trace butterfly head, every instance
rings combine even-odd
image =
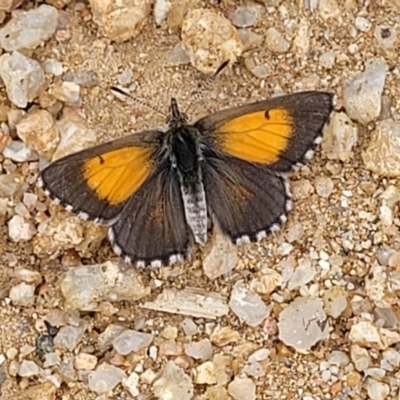
[[[187,116],[179,110],[177,102],[175,98],[171,98],[171,101],[169,109],[169,114],[167,118],[167,124],[171,127],[176,127],[181,125],[187,123]]]

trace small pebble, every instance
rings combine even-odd
[[[400,322],[397,317],[392,308],[376,308],[375,311],[375,316],[376,320],[386,328],[391,329],[397,329],[397,326],[398,328]]]
[[[183,22],[181,35],[185,50],[189,57],[191,62],[197,69],[206,74],[214,73],[222,64],[228,60],[233,64],[241,54],[244,49],[237,31],[228,19],[210,9],[192,9],[187,13]]]
[[[37,61],[28,57],[17,51],[13,51],[12,53],[5,53],[0,58],[0,75],[6,87],[7,94],[10,101],[18,107],[24,108],[38,96],[43,90],[45,83],[45,78],[43,69]]]
[[[365,381],[364,386],[367,390],[368,394],[370,400],[383,400],[387,399],[390,392],[390,388],[388,384],[379,381],[371,378],[370,377]]]
[[[256,65],[252,59],[250,58],[246,58],[244,62],[247,69],[255,76],[260,79],[264,79],[268,77],[271,73],[271,71],[268,65],[266,64]]]
[[[149,309],[173,313],[177,313],[193,317],[214,319],[228,313],[229,309],[226,303],[226,299],[219,294],[197,289],[187,288],[180,290],[166,288],[154,301],[144,302],[143,307]]]
[[[293,199],[296,200],[305,199],[309,197],[314,190],[314,187],[308,179],[300,179],[300,180],[292,182],[292,191]]]
[[[293,44],[294,49],[296,50],[298,54],[306,54],[309,52],[310,48],[310,28],[306,19],[302,19],[299,24],[298,28],[297,33],[294,39]]]
[[[338,17],[340,13],[340,8],[336,0],[318,0],[318,4],[317,8],[320,15],[324,20],[334,19]]]
[[[394,27],[383,25],[378,25],[375,29],[374,34],[375,40],[377,44],[380,51],[388,58],[393,59],[396,55],[396,49],[398,38],[397,29]]]
[[[205,257],[203,263],[203,269],[206,276],[211,280],[213,280],[232,271],[235,267],[238,261],[237,249],[230,239],[225,236],[217,229],[215,229],[211,241],[211,249]]]
[[[253,363],[257,362],[264,361],[268,358],[271,353],[271,350],[264,348],[262,348],[255,351],[249,356],[248,361],[249,363]]]
[[[144,348],[149,346],[153,340],[153,335],[148,333],[140,332],[132,330],[126,330],[123,332],[113,340],[113,347],[119,354],[126,355],[132,352],[137,352]]]
[[[11,360],[15,358],[17,356],[18,352],[18,350],[14,347],[9,348],[6,352],[7,358]]]
[[[283,281],[281,274],[276,271],[272,269],[263,269],[262,273],[257,278],[253,279],[250,283],[250,289],[255,291],[259,294],[265,296],[269,296],[272,292],[276,290],[277,287],[282,285]]]
[[[135,36],[137,36],[142,25],[151,12],[151,3],[148,1],[140,1],[136,0],[132,2],[121,2],[115,3],[111,1],[99,1],[95,0],[90,2],[91,15],[93,15],[93,21],[98,24],[102,32],[110,41],[123,42],[128,40]]]
[[[129,85],[132,81],[133,73],[131,69],[127,68],[125,68],[118,77],[118,81],[120,85],[124,85],[125,86]]]
[[[57,386],[51,381],[47,381],[45,382],[30,386],[23,392],[23,398],[28,400],[54,400],[56,396],[57,389],[59,388],[60,384]],[[47,379],[50,379],[56,376],[55,375],[47,376]]]
[[[234,25],[239,28],[245,28],[250,27],[256,24],[261,15],[262,11],[262,7],[255,3],[245,3],[244,5],[240,5],[233,11],[228,14],[228,17],[233,24]]]
[[[192,342],[188,344],[185,350],[185,353],[189,356],[195,359],[198,359],[203,361],[208,359],[212,357],[213,351],[212,345],[209,339],[203,339],[198,342]]]
[[[247,29],[238,29],[238,33],[242,43],[245,51],[246,50],[260,45],[263,41],[263,37],[260,35]]]
[[[185,65],[190,63],[190,59],[186,51],[182,42],[178,42],[173,48],[170,52],[167,58],[167,63],[173,65]]]
[[[99,335],[98,339],[98,343],[99,349],[103,352],[108,349],[112,347],[113,340],[117,337],[124,331],[128,328],[121,325],[115,324],[109,324],[105,330]]]
[[[362,32],[368,32],[371,28],[372,25],[370,21],[366,18],[359,16],[355,18],[355,27]]]
[[[18,374],[21,377],[31,377],[39,374],[39,368],[35,362],[27,360],[23,360],[20,365],[19,369]]]
[[[389,177],[396,177],[400,175],[400,123],[394,119],[387,119],[382,121],[377,122],[376,127],[371,136],[369,145],[366,150],[361,154],[366,168],[382,176]]]
[[[231,396],[236,400],[256,400],[256,387],[253,381],[249,378],[245,378],[235,377],[233,381],[228,385],[228,391]]]
[[[271,27],[267,30],[266,35],[266,45],[268,49],[272,52],[279,53],[285,53],[289,50],[290,46],[290,44],[280,32],[276,29],[272,27]]]
[[[224,346],[230,343],[234,343],[239,341],[241,336],[238,331],[235,330],[227,326],[223,327],[221,326],[217,326],[213,331],[210,336],[210,340],[216,345],[220,347]]]
[[[18,215],[15,215],[9,220],[8,225],[8,234],[11,239],[15,242],[27,241],[32,239],[36,232],[35,226],[32,222]]]
[[[30,148],[23,142],[18,140],[13,140],[3,151],[3,156],[12,160],[16,162],[20,162],[20,163],[28,161],[33,161],[38,159],[38,154]]]
[[[108,301],[115,302],[123,300],[137,300],[149,293],[149,288],[144,286],[140,280],[137,272],[133,269],[127,269],[123,272],[116,263],[109,261],[100,265],[82,265],[70,270],[61,278],[60,287],[67,304],[72,309],[77,309],[90,310],[97,309],[99,301]]]
[[[55,366],[60,364],[61,363],[61,359],[59,355],[57,353],[53,352],[52,352],[45,355],[45,360],[43,364],[44,368],[47,368]]]
[[[330,69],[334,66],[336,58],[335,53],[333,52],[325,52],[319,57],[319,61],[322,67],[323,67],[326,69]]]
[[[96,72],[91,70],[89,71],[84,71],[72,72],[70,71],[63,75],[63,81],[73,83],[81,87],[92,87],[98,85],[99,80]]]
[[[10,376],[15,377],[16,377],[20,368],[20,364],[15,360],[11,360],[10,364],[9,365],[8,372]]]
[[[328,198],[331,194],[333,190],[334,186],[333,180],[327,177],[317,177],[316,180],[316,191],[319,196],[324,198]]]
[[[135,398],[140,395],[139,376],[136,372],[131,372],[129,376],[125,379],[123,381],[123,385],[124,387],[129,393],[133,398]]]
[[[26,144],[28,146],[43,157],[49,160],[51,156],[54,152],[59,142],[60,138],[58,130],[56,127],[55,122],[51,114],[45,110],[37,110],[26,115],[16,126],[17,134]]]
[[[288,289],[291,290],[304,285],[310,282],[314,277],[316,273],[315,268],[313,268],[309,259],[300,259],[297,267],[294,271],[288,283]]]
[[[339,351],[335,350],[331,352],[328,358],[329,363],[335,365],[343,366],[347,366],[349,363],[349,356],[343,351]]]
[[[153,9],[154,19],[156,23],[159,27],[162,23],[167,17],[169,11],[171,7],[171,2],[168,0],[156,0],[154,4]]]
[[[350,358],[356,370],[362,372],[369,368],[372,363],[372,361],[369,353],[368,350],[357,345],[352,345],[350,348]]]
[[[54,339],[54,345],[59,348],[64,348],[70,351],[74,350],[81,340],[85,331],[84,327],[66,326],[65,327],[61,327]]]
[[[20,13],[2,28],[0,30],[0,44],[2,48],[9,52],[16,50],[33,49],[49,39],[56,31],[58,16],[58,12],[56,8],[46,4],[42,4],[35,8]]]
[[[89,389],[99,394],[111,392],[110,391],[117,385],[127,376],[123,370],[103,362],[95,371],[92,372],[88,375]]]
[[[94,370],[97,364],[97,357],[91,354],[84,353],[80,353],[75,356],[74,365],[77,370]]]
[[[229,306],[234,313],[249,326],[255,327],[261,324],[265,318],[267,318],[269,314],[269,309],[259,296],[248,289],[244,283],[237,282],[233,288],[229,302]]]
[[[297,297],[291,304],[280,313],[278,325],[279,329],[279,339],[283,341],[286,345],[294,347],[297,351],[308,351],[314,344],[323,339],[329,338],[329,324],[325,313],[322,306],[322,301],[319,299]]]
[[[346,291],[343,287],[335,286],[334,287],[327,289],[324,294],[323,298],[325,309],[328,315],[332,316],[333,318],[337,318],[343,313],[346,308],[348,304],[347,295]]]
[[[353,154],[353,147],[357,144],[358,138],[358,128],[344,112],[335,112],[332,116],[329,124],[324,133],[324,136],[321,147],[329,159],[334,160],[346,161],[352,158]]]
[[[52,58],[46,60],[43,64],[44,71],[49,74],[51,74],[54,76],[61,76],[63,73],[63,66],[61,62],[56,59]]]
[[[79,101],[80,95],[80,86],[73,82],[63,81],[65,82],[60,82],[55,84],[54,86],[50,88],[49,93],[56,98],[56,99],[66,103],[75,103]]]
[[[389,364],[393,367],[397,369],[400,365],[400,352],[393,348],[391,348],[384,350],[382,353],[382,360],[386,361]]]
[[[27,283],[23,282],[11,288],[9,296],[12,302],[16,306],[22,306],[26,307],[31,305],[34,303],[35,295],[35,285],[25,284]]]
[[[372,348],[380,350],[384,350],[388,348],[391,344],[396,343],[400,341],[400,336],[397,332],[375,326],[372,322],[368,321],[361,321],[352,325],[348,338],[351,342],[360,346]]]
[[[194,392],[192,380],[185,372],[172,361],[168,361],[164,367],[159,377],[153,382],[153,389],[154,395],[158,397],[161,400],[170,400],[175,399],[184,400],[188,400],[192,399]]]
[[[243,372],[244,373],[248,376],[259,378],[265,375],[265,367],[260,363],[256,362],[248,364],[244,367]]]
[[[304,0],[304,5],[305,9],[311,10],[315,10],[316,9],[318,4],[318,0]]]
[[[176,339],[178,335],[178,329],[175,327],[171,326],[167,326],[161,333],[160,335],[164,338],[167,339]]]
[[[17,194],[21,189],[24,182],[23,178],[19,173],[15,172],[7,174],[0,174],[0,196],[5,197],[3,198],[10,197],[11,197]]]
[[[193,320],[189,318],[185,318],[182,323],[182,327],[185,333],[185,335],[190,336],[192,336],[196,334],[198,329],[197,325],[195,324]]]
[[[207,385],[213,385],[217,383],[217,381],[215,371],[215,366],[212,361],[208,361],[201,364],[197,367],[196,368],[195,372],[194,383],[202,385],[206,384]]]
[[[343,100],[346,111],[349,117],[365,125],[379,117],[381,109],[381,98],[386,77],[386,64],[382,59],[376,58],[368,61],[364,72],[354,77],[346,83],[343,92]]]
[[[290,243],[298,241],[300,241],[304,233],[303,225],[299,223],[293,223],[288,226],[287,237],[288,242]]]

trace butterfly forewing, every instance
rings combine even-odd
[[[283,172],[289,172],[293,166],[307,158],[310,151],[321,138],[324,125],[326,124],[333,108],[333,95],[327,92],[309,91],[278,97],[239,107],[218,112],[200,120],[195,124],[204,134],[204,140],[217,150],[248,162],[267,165],[272,171]]]
[[[43,189],[54,199],[86,218],[104,223],[112,223],[119,214],[130,197],[134,195],[152,172],[155,162],[153,157],[155,149],[163,134],[158,131],[148,131],[119,139],[69,155],[52,163],[41,172],[41,181]]]

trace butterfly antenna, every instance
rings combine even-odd
[[[134,101],[138,104],[152,110],[153,111],[165,117],[166,117],[166,114],[159,109],[150,104],[143,100],[138,98],[123,90],[117,87],[113,86],[111,88],[112,91],[124,96],[128,97]]]
[[[228,60],[221,64],[221,65],[217,70],[217,71],[210,76],[204,81],[203,82],[202,86],[197,90],[192,92],[192,100],[189,104],[185,111],[185,115],[186,114],[190,107],[196,102],[200,100],[203,94],[210,86],[216,79],[220,72],[229,64],[229,60]]]

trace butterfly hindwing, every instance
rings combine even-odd
[[[253,164],[233,157],[224,155],[210,154],[205,159],[204,176],[204,183],[210,215],[225,234],[234,242],[238,243],[258,240],[265,236],[272,230],[276,229],[286,220],[286,216],[291,207],[290,194],[284,177],[271,173],[265,166]]]
[[[204,140],[211,146],[222,152],[243,160],[253,163],[268,165],[270,169],[279,172],[289,172],[293,166],[307,158],[309,153],[321,138],[323,128],[328,120],[333,108],[333,94],[319,91],[307,91],[274,98],[218,112],[199,120],[195,125],[204,135]]]
[[[115,252],[120,255],[124,255],[127,261],[143,266],[149,264],[160,266],[180,259],[187,255],[192,241],[185,218],[185,214],[178,177],[167,162],[165,166],[160,166],[127,203],[121,213],[121,218],[110,228],[109,235]]]
[[[69,209],[78,213],[81,217],[105,223],[111,223],[119,214],[123,207],[150,175],[153,169],[154,163],[153,156],[155,148],[158,144],[162,133],[158,131],[147,131],[131,135],[72,154],[53,162],[41,171],[41,185],[50,197],[58,201]]]

